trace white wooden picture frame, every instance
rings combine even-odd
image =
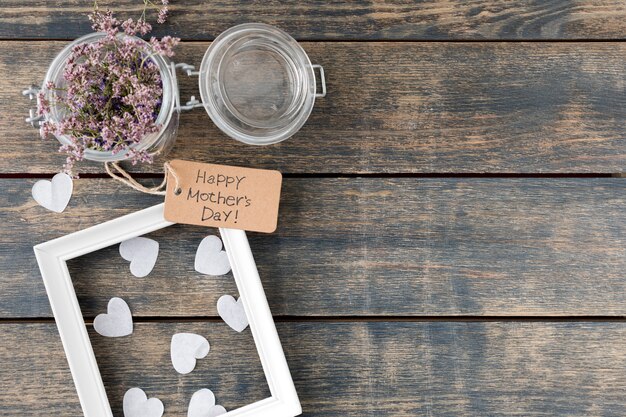
[[[163,218],[164,204],[154,206],[38,245],[34,249],[82,408],[85,417],[112,417],[112,412],[74,289],[66,261],[139,236],[173,225]],[[270,391],[270,397],[228,412],[225,417],[294,417],[301,414],[301,407],[282,348],[245,232],[241,230],[219,229],[232,268],[232,272],[240,295]]]

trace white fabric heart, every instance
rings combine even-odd
[[[212,391],[208,389],[202,389],[195,392],[192,397],[189,404],[187,416],[190,417],[216,417],[226,413],[226,409],[220,405],[215,405],[215,397]]]
[[[159,251],[159,244],[154,240],[143,237],[136,237],[120,243],[119,250],[120,254],[125,260],[130,261],[130,270],[133,275],[137,277],[145,277],[151,272],[155,265]]]
[[[217,276],[227,274],[231,269],[227,254],[222,248],[222,242],[219,237],[212,235],[204,238],[198,247],[195,258],[195,270],[200,273],[213,276]]]
[[[195,368],[196,360],[206,357],[210,350],[210,346],[207,339],[197,334],[189,333],[178,333],[173,336],[171,342],[171,359],[175,370],[181,374],[188,374]]]
[[[249,325],[241,297],[237,301],[231,295],[223,295],[218,299],[217,308],[218,313],[225,323],[237,332],[241,332]]]
[[[125,394],[123,400],[123,412],[125,417],[160,417],[163,415],[164,409],[163,403],[157,398],[152,398],[148,399],[144,391],[139,388],[130,388]]]
[[[108,303],[107,313],[100,314],[94,319],[93,326],[96,332],[101,335],[107,337],[121,337],[129,335],[133,333],[133,324],[131,312],[127,304],[123,299],[114,296]]]
[[[59,213],[63,212],[67,206],[71,198],[73,189],[73,182],[71,177],[64,173],[59,173],[54,176],[51,181],[45,180],[41,180],[35,183],[32,188],[32,196],[37,203],[47,209]]]

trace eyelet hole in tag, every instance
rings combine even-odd
[[[180,160],[173,160],[169,164],[164,213],[165,219],[172,222],[214,227],[230,228],[269,233],[274,232],[277,226],[282,176],[278,171],[202,163]]]

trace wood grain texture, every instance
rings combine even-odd
[[[387,322],[351,323],[290,323],[278,323],[278,330],[303,408],[304,416],[527,416],[622,416],[626,414],[626,375],[624,371],[626,334],[626,323],[409,323]],[[122,395],[129,387],[138,386],[163,399],[167,416],[185,416],[187,404],[194,390],[207,387],[215,391],[218,401],[230,409],[267,395],[256,353],[247,343],[228,344],[239,336],[226,332],[222,323],[138,323],[134,335],[121,339],[105,339],[90,331],[92,341],[111,403],[118,417]],[[4,364],[0,377],[0,416],[80,415],[79,405],[54,324],[21,324],[0,324],[0,362]],[[170,335],[181,330],[197,332],[207,336],[213,349],[190,375],[177,375],[169,362],[168,347]]]
[[[155,28],[154,35],[175,34],[185,40],[176,59],[198,65],[210,41],[225,28],[256,20],[281,27],[300,41],[314,62],[325,66],[329,94],[319,101],[303,130],[283,144],[266,147],[242,145],[219,132],[202,109],[182,115],[178,143],[169,157],[274,169],[306,176],[284,180],[278,233],[268,235],[249,233],[250,241],[304,411],[304,416],[569,416],[626,416],[626,176],[625,94],[626,42],[609,42],[626,39],[626,4],[621,0],[468,0],[173,1],[171,21]],[[64,159],[53,141],[43,142],[23,122],[30,104],[19,94],[24,87],[40,83],[50,62],[68,41],[91,31],[86,16],[92,3],[78,0],[3,0],[0,23],[0,176],[33,176],[0,181],[0,416],[82,415],[33,252],[32,245],[159,203],[162,199],[139,194],[109,179],[79,179],[68,211],[57,216],[36,205],[29,193],[38,175],[58,172]],[[121,417],[121,400],[126,389],[138,386],[164,401],[167,416],[183,416],[194,391],[207,387],[230,410],[270,395],[249,331],[234,333],[217,317],[216,301],[222,294],[238,294],[231,275],[209,278],[193,271],[194,252],[202,238],[216,230],[178,225],[151,234],[162,247],[154,272],[146,279],[132,277],[116,246],[69,262],[81,309],[88,322],[104,311],[111,296],[124,297],[134,314],[136,331],[129,338],[107,339],[88,329],[115,415]],[[183,331],[206,335],[212,350],[189,376],[174,372],[168,355],[171,335]],[[619,173],[613,178],[387,178],[385,174],[453,173]],[[136,17],[142,5],[135,0],[99,3],[121,11],[119,17]],[[196,79],[180,76],[182,101],[198,93]],[[317,174],[375,174],[379,178],[325,178]],[[102,164],[82,163],[79,172],[103,174]],[[132,168],[145,173],[159,173],[161,163]],[[504,41],[566,40],[574,42],[491,42]]]
[[[624,75],[626,68],[626,43],[304,43],[313,61],[325,65],[329,94],[317,101],[310,119],[300,132],[283,143],[265,147],[245,145],[227,137],[216,128],[201,108],[182,115],[177,143],[170,157],[220,163],[277,169],[285,173],[563,173],[580,172],[605,173],[622,172],[626,163],[626,107]],[[0,77],[0,135],[4,157],[0,162],[0,173],[50,173],[58,171],[64,160],[55,141],[41,142],[36,130],[28,128],[23,121],[30,104],[20,96],[20,87],[42,81],[47,66],[65,43],[56,42],[0,42],[0,72],[12,76]],[[179,59],[198,64],[209,43],[191,43],[182,45]],[[183,99],[198,94],[196,80],[181,76]],[[81,172],[103,172],[102,164],[80,164]],[[161,171],[161,164],[136,167],[147,172]]]
[[[408,39],[412,40],[541,39],[624,39],[626,35],[626,5],[620,0],[595,1],[591,0],[558,0],[554,1],[526,0],[499,1],[493,0],[447,0],[443,1],[419,0],[326,1],[322,0],[292,1],[216,1],[187,0],[171,2],[171,17],[166,25],[154,27],[156,35],[173,34],[188,40],[210,40],[229,27],[242,23],[261,22],[279,26],[300,40],[353,40]],[[91,11],[92,2],[73,0],[50,2],[39,0],[31,0],[27,3],[16,0],[4,0],[0,24],[0,38],[45,39],[72,39],[91,31],[86,15]],[[101,6],[110,6],[121,18],[138,17],[142,4],[131,0],[114,1],[100,1]]]
[[[334,179],[288,179],[284,181],[278,231],[271,235],[249,233],[250,241],[273,314],[283,316],[407,315],[520,316],[626,315],[626,178],[588,179],[420,179],[406,178],[392,179],[358,178]],[[57,216],[40,207],[29,197],[33,180],[1,180],[0,235],[0,262],[3,270],[0,282],[0,315],[4,317],[51,317],[49,306],[32,250],[33,245],[158,203],[160,198],[142,195],[111,180],[77,180],[74,195],[66,212]],[[215,303],[221,294],[237,294],[232,277],[205,277],[193,270],[195,252],[202,238],[215,229],[178,225],[151,234],[160,244],[160,255],[153,273],[146,279],[132,277],[116,246],[69,262],[70,269],[84,314],[91,317],[105,310],[110,297],[121,296],[129,302],[136,316],[216,316]]]

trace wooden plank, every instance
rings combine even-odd
[[[388,322],[351,323],[290,323],[278,323],[278,330],[302,404],[305,416],[405,416],[428,415],[461,416],[626,416],[626,381],[625,364],[626,323],[470,323],[410,323]],[[218,402],[231,409],[265,396],[267,390],[252,343],[231,343],[249,336],[236,334],[221,323],[190,323],[138,323],[132,336],[120,339],[106,339],[90,332],[92,341],[114,412],[120,416],[121,399],[125,390],[138,385],[164,401],[166,415],[185,416],[189,398],[197,389],[208,387],[215,392]],[[75,416],[80,414],[78,402],[54,324],[0,324],[0,359],[2,363],[0,402],[0,416],[36,416],[40,415]],[[191,331],[206,335],[211,344],[211,351],[190,375],[176,375],[169,360],[169,338],[177,331]]]
[[[560,0],[547,2],[515,0],[504,2],[491,0],[413,1],[409,0],[337,1],[314,0],[302,1],[241,1],[227,0],[215,1],[188,0],[171,3],[171,17],[168,24],[156,27],[154,33],[160,35],[173,33],[185,39],[212,40],[217,34],[234,25],[249,22],[261,22],[279,26],[301,40],[351,40],[408,39],[412,40],[541,39],[625,39],[626,27],[623,22],[626,17],[626,7],[621,0],[605,0],[601,2],[590,0]],[[4,0],[0,27],[0,38],[45,39],[71,39],[91,31],[86,15],[91,11],[93,3],[75,0],[56,1],[53,5],[43,0],[30,1],[26,4],[17,0]],[[139,17],[142,4],[131,0],[121,0],[114,2],[99,2],[118,12],[120,18]]]
[[[296,136],[278,145],[258,147],[241,144],[220,133],[201,108],[182,115],[178,141],[170,157],[278,169],[286,173],[471,173],[482,172],[501,173],[622,172],[626,163],[626,136],[623,129],[626,118],[625,82],[626,43],[343,43],[304,43],[313,61],[324,65],[327,73],[329,94],[317,102],[309,121]],[[0,136],[3,140],[5,156],[0,162],[0,173],[49,173],[58,171],[64,160],[53,141],[41,143],[36,132],[22,123],[30,103],[19,98],[20,87],[42,80],[47,66],[65,42],[0,42],[0,54],[5,72],[13,76],[0,79]],[[191,43],[182,46],[179,59],[198,64],[208,43]],[[182,97],[198,96],[196,80],[181,76],[183,88]],[[81,172],[104,172],[101,164],[81,164]],[[161,164],[132,168],[150,172],[160,172]]]
[[[273,313],[280,316],[425,315],[515,316],[626,315],[626,178],[539,179],[466,179],[286,178],[283,189],[278,232],[270,235],[250,233],[250,240]],[[140,194],[112,180],[90,179],[76,181],[74,196],[67,211],[57,216],[38,206],[29,195],[34,180],[0,180],[0,231],[1,297],[0,312],[1,317],[51,317],[49,306],[32,250],[33,245],[158,203],[160,198]],[[146,279],[133,278],[115,246],[69,263],[83,313],[90,318],[103,311],[110,297],[121,296],[127,299],[136,316],[216,316],[215,303],[221,294],[237,294],[232,277],[204,277],[193,270],[195,251],[201,239],[215,229],[178,225],[150,235],[160,242],[160,257],[152,274]]]

